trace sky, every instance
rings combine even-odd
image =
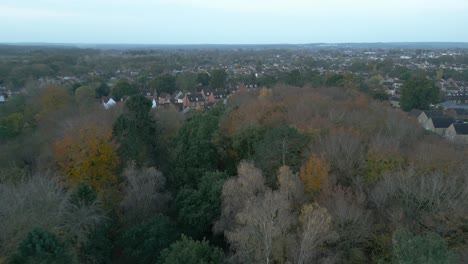
[[[95,43],[154,44],[284,44],[362,42],[468,42],[468,0],[275,0],[0,0],[0,42]]]

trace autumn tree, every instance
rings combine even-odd
[[[312,154],[309,159],[305,162],[301,168],[300,172],[300,176],[306,192],[313,193],[319,191],[322,187],[325,181],[327,180],[330,168],[327,162],[320,158],[316,154]]]
[[[72,185],[77,185],[83,182],[100,192],[105,191],[117,186],[119,181],[117,174],[117,169],[120,164],[120,160],[117,154],[117,145],[113,142],[111,131],[104,127],[100,127],[96,124],[89,124],[80,128],[76,131],[68,131],[63,138],[58,140],[54,145],[54,151],[56,162],[58,168]]]
[[[41,120],[50,118],[50,115],[54,115],[62,111],[69,109],[70,105],[73,100],[72,98],[65,88],[60,87],[56,86],[47,86],[41,90],[38,99],[39,111],[36,117],[37,119]]]

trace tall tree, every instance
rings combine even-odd
[[[157,77],[150,83],[150,87],[157,90],[158,94],[164,93],[173,94],[176,88],[176,78],[170,74],[166,73],[161,75]]]
[[[219,248],[208,245],[210,244],[205,240],[201,241],[197,241],[182,235],[181,239],[174,243],[168,248],[162,251],[159,263],[164,264],[178,264],[182,263],[189,264],[219,264],[223,263],[224,259],[224,255],[223,251]]]
[[[196,238],[210,237],[212,227],[215,221],[219,218],[221,210],[221,195],[224,182],[227,177],[224,173],[216,172],[209,172],[204,175],[196,189],[182,189],[178,194],[175,201],[178,214],[177,218],[179,223],[183,228],[185,233]]]
[[[301,163],[301,154],[303,149],[306,144],[306,139],[296,129],[286,126],[275,128],[267,131],[262,141],[257,143],[255,147],[255,161],[265,174],[268,175],[267,181],[270,186],[274,186],[276,183],[276,173],[280,166],[284,166],[285,165],[290,166],[293,171],[298,171]]]
[[[437,102],[439,97],[439,89],[434,83],[434,82],[424,77],[418,76],[410,79],[403,84],[401,91],[401,105],[404,111],[409,111],[412,109],[417,109],[424,110],[429,109],[430,105]]]
[[[212,141],[214,133],[218,128],[219,117],[213,112],[205,114],[197,114],[188,120],[179,131],[175,141],[175,146],[172,152],[172,165],[173,169],[171,175],[168,179],[171,188],[179,189],[185,186],[191,188],[195,188],[203,175],[209,171],[215,171],[217,168],[219,157],[218,158],[216,147]]]
[[[55,264],[64,263],[68,263],[72,261],[72,259],[64,244],[52,233],[40,228],[37,228],[30,231],[27,236],[19,245],[17,252],[9,262],[13,264],[27,264],[31,263],[43,264],[50,263]]]
[[[119,152],[122,159],[127,162],[132,161],[136,162],[137,166],[148,165],[156,165],[158,158],[158,146],[157,141],[158,133],[154,119],[150,113],[151,107],[151,101],[143,96],[141,95],[136,95],[129,98],[125,104],[126,111],[115,121],[113,128],[113,135],[119,145]]]
[[[449,250],[446,241],[441,237],[434,233],[428,233],[427,235],[423,236],[416,235],[405,229],[398,229],[393,236],[393,263],[410,264],[446,264],[457,263],[454,253]]]
[[[211,75],[210,84],[211,88],[215,89],[220,88],[224,88],[226,83],[227,75],[226,71],[222,69],[216,69],[218,70],[214,70]]]
[[[111,91],[112,97],[116,100],[120,100],[125,96],[131,96],[137,94],[138,94],[138,89],[126,81],[119,81],[112,89],[112,93]]]

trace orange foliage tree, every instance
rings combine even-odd
[[[305,191],[309,193],[319,191],[322,187],[329,174],[330,167],[328,163],[317,156],[317,155],[313,154],[301,168],[300,173],[300,177],[303,183]]]
[[[88,124],[75,131],[71,131],[54,144],[54,152],[57,166],[60,172],[66,175],[68,182],[73,185],[81,183],[85,183],[89,185],[99,192],[105,191],[118,184],[117,170],[120,163],[117,151],[117,146],[112,140],[112,134],[110,130],[93,124]]]

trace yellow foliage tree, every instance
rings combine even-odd
[[[328,177],[329,173],[330,167],[328,163],[317,156],[317,155],[313,154],[308,160],[301,168],[300,173],[300,177],[302,181],[304,186],[304,190],[309,193],[318,191],[322,188],[323,184]]]
[[[89,185],[99,192],[108,190],[112,187],[115,187],[118,183],[117,169],[120,162],[117,153],[117,146],[112,140],[112,134],[110,129],[101,128],[96,125],[87,125],[77,131],[73,131],[67,134],[60,140],[54,144],[54,152],[58,169],[66,176],[69,184],[76,185],[83,182]]]
[[[72,102],[72,97],[68,93],[65,88],[60,87],[56,86],[49,86],[42,89],[39,96],[38,100],[39,106],[39,112],[36,117],[40,120],[46,118],[51,114],[61,111],[68,108],[70,105],[71,100]]]

